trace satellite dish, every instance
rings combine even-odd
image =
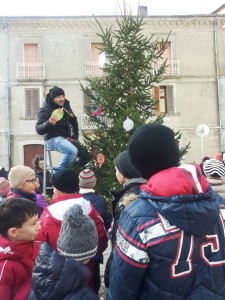
[[[202,138],[207,136],[208,135],[210,130],[208,126],[204,124],[201,124],[197,126],[196,129],[196,133],[199,137],[203,137]]]

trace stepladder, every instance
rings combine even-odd
[[[48,190],[53,190],[53,186],[47,186],[47,182],[48,176],[49,173],[53,174],[53,167],[51,153],[52,150],[48,149],[48,148],[45,143],[44,146],[44,164],[43,181],[43,192],[46,196]]]

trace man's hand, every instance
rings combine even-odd
[[[51,116],[49,119],[49,124],[54,126],[57,122],[58,120],[59,119],[55,116]]]

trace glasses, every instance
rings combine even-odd
[[[32,179],[30,180],[26,180],[26,182],[31,182],[33,185],[37,183],[37,179]]]

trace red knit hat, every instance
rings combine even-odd
[[[96,178],[94,172],[90,169],[86,169],[81,172],[80,171],[79,178],[79,184],[80,188],[93,189],[96,185]]]

